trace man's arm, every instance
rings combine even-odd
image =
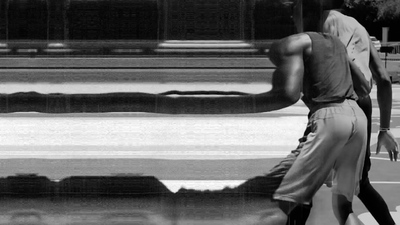
[[[376,82],[377,88],[377,97],[380,110],[380,126],[383,128],[389,128],[390,126],[391,113],[392,103],[392,87],[390,79],[377,51],[370,41],[370,62],[369,66],[373,76],[374,81]]]
[[[275,42],[271,47],[269,54],[270,54],[270,59],[277,67],[273,74],[272,83],[272,90],[266,93],[256,96],[257,109],[261,111],[269,111],[276,110],[287,107],[295,103],[300,99],[302,88],[304,69],[304,65],[303,56],[306,51],[310,51],[311,47],[311,40],[309,36],[305,34],[296,34],[298,35],[293,35]],[[264,101],[272,103],[273,104],[260,103]]]
[[[299,100],[301,93],[301,87],[303,76],[303,51],[306,46],[311,46],[311,40],[308,35],[303,34],[301,35],[294,35],[278,41],[273,44],[270,50],[270,59],[277,67],[273,74],[272,83],[272,89],[267,92],[259,94],[230,97],[180,97],[158,96],[156,102],[156,113],[179,114],[220,114],[243,113],[256,113],[277,110],[287,107],[295,103]]]
[[[352,61],[348,55],[347,58],[350,65],[350,68],[352,77],[353,85],[354,89],[358,96],[358,97],[362,98],[368,96],[370,92],[371,88],[369,82],[366,80],[364,75],[356,64]]]
[[[32,92],[26,93],[19,93],[0,95],[0,106],[3,104],[2,111],[6,113],[28,111],[48,113],[72,113],[83,112],[87,113],[108,112],[142,112],[172,114],[229,114],[265,112],[279,109],[290,106],[298,101],[300,97],[300,93],[303,76],[303,47],[308,44],[307,37],[311,43],[311,39],[307,35],[298,35],[293,37],[289,37],[275,43],[271,49],[271,59],[277,67],[273,74],[272,84],[273,86],[270,91],[259,94],[250,94],[240,93],[236,96],[228,96],[217,97],[203,96],[197,97],[179,96],[179,94],[187,94],[183,92],[178,93],[178,97],[169,96],[164,94],[138,93],[117,93],[95,94],[44,94]]]
[[[370,40],[370,62],[369,66],[377,86],[377,98],[380,111],[380,126],[381,128],[378,136],[378,140],[376,153],[378,154],[382,146],[386,148],[389,153],[389,159],[397,161],[398,150],[399,146],[397,142],[392,134],[389,130],[385,130],[390,128],[391,111],[392,105],[392,86],[391,81],[385,69],[377,51]]]

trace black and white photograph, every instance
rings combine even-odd
[[[398,161],[400,136],[400,0],[0,0],[0,225],[321,225],[400,225],[400,165]]]

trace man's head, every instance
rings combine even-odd
[[[318,31],[319,27],[319,21],[322,15],[323,8],[322,7],[321,0],[296,0],[294,4],[293,11],[293,19],[298,32],[311,31]]]
[[[344,4],[344,0],[321,0],[322,2],[322,6],[324,10],[340,9],[342,8]]]
[[[345,0],[294,0],[293,15],[293,19],[296,26],[298,32],[309,31],[321,31],[321,24],[322,14],[324,10],[339,9],[343,6]]]

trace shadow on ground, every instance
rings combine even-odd
[[[174,194],[156,178],[151,176],[86,176],[70,177],[57,181],[53,181],[44,176],[30,175],[7,176],[0,180],[0,196],[2,204],[0,206],[0,224],[17,224],[21,225],[36,224],[67,224],[71,225],[86,224],[114,224],[118,225],[127,224],[205,224],[209,225],[218,224],[263,224],[269,214],[278,208],[276,204],[270,200],[272,191],[279,182],[265,176],[254,177],[236,188],[226,188],[215,191],[205,191],[181,189]]]

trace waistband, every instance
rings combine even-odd
[[[315,104],[309,107],[310,111],[310,115],[320,109],[330,107],[335,107],[348,105],[349,106],[358,106],[356,100],[350,99],[344,99],[344,100],[340,102],[326,103]]]

